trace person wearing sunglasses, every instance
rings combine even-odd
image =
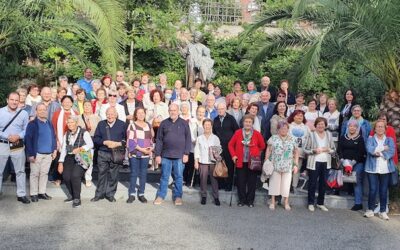
[[[126,121],[126,116],[124,106],[118,103],[117,102],[118,94],[116,90],[112,89],[110,89],[108,95],[108,103],[102,105],[102,106],[100,110],[100,116],[101,120],[105,120],[106,118],[106,110],[110,107],[114,107],[116,110],[118,115],[118,119],[124,122]]]

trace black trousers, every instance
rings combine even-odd
[[[256,187],[257,177],[257,171],[253,171],[249,169],[248,168],[248,163],[243,163],[243,167],[242,168],[238,168],[236,169],[237,175],[237,180],[238,194],[239,200],[241,203],[248,204],[252,204],[254,203]]]
[[[63,164],[64,168],[62,175],[65,184],[69,192],[70,196],[74,199],[80,199],[81,189],[81,181],[85,171],[82,167],[77,164],[75,160],[74,155],[67,155],[64,160]]]
[[[183,174],[183,180],[186,185],[189,186],[191,185],[192,180],[194,172],[194,153],[190,153],[189,156],[188,162],[185,165],[184,171]],[[199,182],[199,177],[197,176],[195,176],[193,182],[193,186],[195,186],[195,184]]]
[[[116,164],[112,162],[111,157],[111,152],[99,151],[98,152],[97,164],[99,169],[98,176],[98,184],[96,190],[95,196],[100,198],[109,197],[114,197],[117,189],[118,181],[118,176],[121,165]]]
[[[234,175],[234,164],[231,156],[228,149],[228,148],[227,144],[225,148],[224,144],[222,147],[223,151],[222,153],[222,157],[228,169],[228,178],[223,179],[219,178],[218,179],[219,187],[222,188],[232,188]]]
[[[317,204],[320,205],[324,205],[324,201],[326,185],[327,163],[325,162],[316,162],[315,165],[315,170],[312,170],[308,169],[309,177],[308,198],[308,204],[310,205],[314,205],[315,203],[315,193],[317,185],[317,181],[318,183],[318,193]]]

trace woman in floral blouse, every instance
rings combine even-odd
[[[271,195],[271,202],[269,208],[274,211],[275,207],[275,196],[281,195],[284,199],[284,206],[285,210],[291,210],[288,199],[290,190],[292,172],[297,173],[298,169],[298,156],[297,143],[294,137],[288,134],[289,128],[289,124],[285,121],[280,121],[277,126],[278,130],[278,134],[271,137],[268,141],[268,147],[267,147],[265,159],[271,159],[274,169],[270,179],[269,195]]]

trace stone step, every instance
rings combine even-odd
[[[345,209],[349,209],[354,205],[353,197],[347,196],[325,195],[325,204],[328,208]],[[183,188],[183,200],[186,202],[199,202],[200,198],[199,187],[189,188],[185,186]],[[67,189],[64,184],[58,187],[49,182],[47,186],[47,194],[55,198],[66,198]],[[303,192],[297,195],[291,194],[289,198],[291,206],[307,208],[307,193]],[[118,202],[125,202],[128,197],[129,182],[122,181],[118,183],[117,192],[115,196]],[[267,190],[260,188],[256,191],[255,205],[260,206],[267,206],[268,196]],[[147,183],[145,194],[150,203],[155,198],[158,186],[158,183]],[[94,197],[96,181],[94,181],[93,185],[89,188],[82,184],[82,191],[81,196],[83,200],[88,200]],[[3,195],[11,196],[15,196],[16,192],[16,188],[15,183],[9,181],[3,182]],[[229,204],[231,196],[231,192],[227,192],[223,190],[220,190],[219,195],[220,200],[224,205]],[[237,203],[237,194],[234,190],[232,198],[232,203],[235,207]],[[209,187],[210,191],[208,194],[208,201],[210,204],[212,200],[211,187]],[[171,196],[172,192],[170,189],[166,200],[171,202]],[[29,185],[27,185],[27,192],[29,195]],[[364,200],[364,206],[366,206],[366,200]]]

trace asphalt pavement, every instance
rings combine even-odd
[[[25,205],[17,202],[14,195],[2,195],[0,202],[0,249],[197,249],[400,249],[400,218],[392,216],[390,221],[383,221],[377,217],[369,219],[363,218],[361,212],[353,212],[346,209],[330,209],[329,213],[317,210],[313,213],[308,211],[304,206],[293,206],[291,211],[285,211],[281,206],[271,212],[266,205],[258,205],[254,208],[231,206],[224,201],[220,208],[209,202],[204,206],[193,200],[185,202],[183,206],[177,207],[168,200],[160,206],[154,206],[151,202],[143,205],[136,200],[133,204],[127,204],[124,199],[118,199],[116,203],[111,203],[104,199],[94,204],[84,197],[81,208],[72,208],[70,204],[65,204],[61,198]]]

